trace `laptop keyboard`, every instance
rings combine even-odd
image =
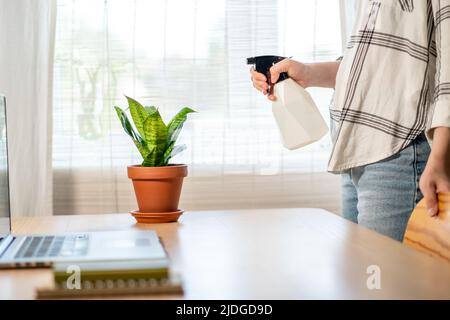
[[[89,239],[88,235],[72,235],[68,236],[31,236],[27,237],[15,256],[16,259],[25,258],[43,258],[66,257],[83,256],[87,254]]]

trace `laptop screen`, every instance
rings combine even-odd
[[[7,147],[6,120],[6,102],[5,97],[0,95],[0,239],[10,233],[10,217],[9,194],[8,168]]]

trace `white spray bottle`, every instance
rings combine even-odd
[[[281,73],[279,78],[276,84],[272,84],[270,80],[270,68],[276,63],[286,58],[277,56],[257,56],[259,57],[247,58],[247,64],[255,65],[255,70],[265,75],[268,80],[269,88],[269,92],[273,92],[276,98],[273,103],[272,110],[280,132],[283,144],[287,149],[292,150],[297,149],[310,144],[319,140],[328,132],[328,128],[323,118],[309,93],[294,81],[288,77],[287,73]]]

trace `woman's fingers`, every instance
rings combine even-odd
[[[429,216],[433,217],[434,216],[438,214],[437,196],[436,185],[433,181],[434,180],[429,178],[428,171],[426,171],[422,177],[420,181],[420,188],[425,199],[427,209]]]
[[[257,72],[253,66],[250,70],[251,78],[253,85],[256,89],[260,91],[265,95],[267,95],[269,87],[268,85],[266,76],[264,74]]]
[[[266,76],[264,74],[257,72],[253,70],[251,70],[251,77],[252,81],[261,81],[266,82],[267,80]]]
[[[432,217],[437,215],[438,213],[438,204],[437,195],[436,191],[434,187],[428,187],[430,188],[425,191],[427,193],[424,195],[426,203],[428,214]]]
[[[272,83],[276,83],[278,81],[280,73],[287,72],[288,72],[289,68],[291,64],[291,60],[289,59],[285,59],[277,63],[270,68],[271,79]]]
[[[267,94],[268,86],[266,82],[264,81],[255,81],[254,79],[253,84],[253,86],[258,90],[264,93],[265,94]]]

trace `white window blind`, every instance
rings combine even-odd
[[[333,60],[341,55],[341,38],[339,0],[251,0],[58,0],[54,79],[53,156],[54,178],[54,213],[92,213],[126,211],[135,208],[134,195],[126,173],[126,166],[142,161],[129,138],[125,135],[116,117],[113,105],[125,106],[124,94],[134,97],[145,104],[158,106],[164,118],[168,119],[185,105],[199,111],[189,118],[179,141],[188,145],[188,149],[173,161],[189,165],[190,175],[185,183],[182,204],[185,209],[216,209],[237,207],[321,205],[335,210],[339,196],[337,178],[324,173],[331,147],[329,136],[313,145],[294,152],[283,149],[268,101],[251,87],[246,57],[265,54],[279,54],[307,62]],[[332,90],[311,89],[314,99],[327,120]]]

